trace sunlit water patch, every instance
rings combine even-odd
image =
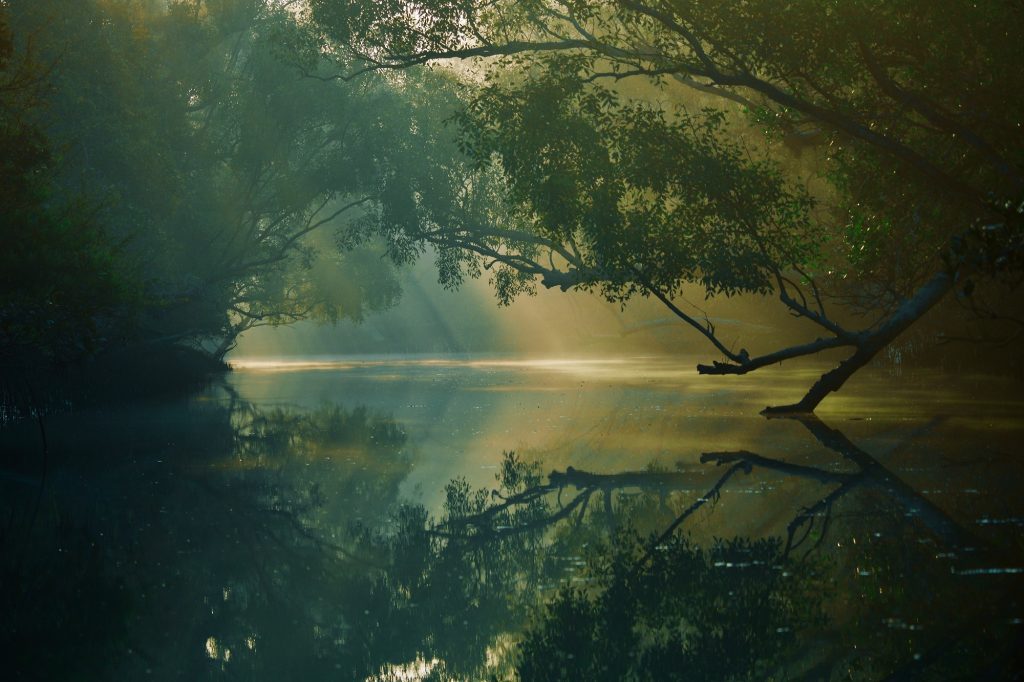
[[[416,467],[402,489],[435,499],[443,483],[457,475],[484,486],[493,478],[492,469],[503,450],[514,450],[557,467],[569,466],[607,471],[641,467],[653,463],[663,467],[699,466],[699,454],[711,450],[753,449],[813,462],[820,449],[798,426],[767,421],[757,413],[765,406],[795,401],[827,366],[779,367],[741,377],[709,377],[696,374],[697,357],[594,358],[414,357],[323,357],[307,359],[242,359],[228,381],[242,397],[255,403],[312,407],[327,402],[364,405],[391,414],[408,429]],[[884,452],[897,447],[902,436],[922,428],[934,437],[944,430],[932,421],[957,422],[945,451],[958,458],[977,434],[1006,430],[999,442],[1010,443],[1023,426],[1024,405],[1014,395],[1014,386],[990,378],[921,373],[894,380],[887,372],[866,372],[824,403],[818,413]]]

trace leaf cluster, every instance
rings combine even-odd
[[[544,238],[577,249],[586,268],[586,285],[599,287],[610,300],[623,300],[643,289],[636,270],[661,291],[675,292],[688,283],[700,284],[709,295],[772,291],[775,271],[813,259],[819,245],[819,234],[811,219],[812,199],[806,191],[786,179],[775,163],[753,154],[731,136],[724,115],[715,109],[695,111],[623,98],[610,88],[584,80],[593,61],[582,57],[555,56],[545,59],[536,72],[514,85],[491,85],[482,89],[459,119],[466,151],[482,164],[494,162],[507,178],[512,198],[535,218],[533,229]]]

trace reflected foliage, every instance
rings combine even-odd
[[[559,590],[525,634],[520,649],[517,672],[522,680],[560,680],[578,678],[599,680],[768,679],[784,653],[792,654],[797,642],[796,632],[820,622],[821,581],[800,566],[791,568],[781,555],[781,543],[775,540],[721,539],[705,550],[678,536],[660,544],[642,568],[644,545],[637,537],[621,534],[610,544],[591,549],[592,557],[585,574],[586,587],[567,586]]]
[[[503,461],[496,489],[471,491],[461,480],[448,486],[444,514],[434,521],[421,509],[404,508],[398,533],[383,539],[394,561],[375,583],[376,592],[390,595],[376,616],[397,607],[412,646],[387,647],[384,659],[392,663],[420,659],[444,661],[431,679],[608,679],[664,679],[673,671],[695,679],[759,679],[778,664],[781,654],[794,651],[796,632],[822,622],[821,601],[822,583],[814,564],[789,565],[778,540],[722,539],[705,549],[683,536],[644,539],[637,527],[659,528],[673,517],[656,491],[623,498],[615,505],[611,527],[605,509],[582,510],[570,517],[550,494],[554,490],[540,482],[537,464],[527,464],[509,452]],[[684,503],[680,495],[667,506]],[[644,552],[655,541],[655,552]]]
[[[536,600],[535,586],[544,582],[547,567],[543,529],[496,537],[492,532],[540,518],[548,509],[543,503],[496,511],[489,504],[493,494],[485,489],[473,490],[461,478],[448,484],[441,518],[434,520],[422,506],[402,506],[396,513],[393,527],[373,534],[363,525],[353,529],[361,550],[387,558],[383,569],[368,579],[365,620],[356,608],[354,628],[364,633],[364,641],[355,643],[353,661],[365,661],[367,669],[352,668],[352,675],[371,675],[387,664],[398,665],[420,658],[443,661],[435,673],[441,680],[476,676],[487,667],[488,651],[500,646],[500,636],[525,619]],[[509,455],[503,465],[494,495],[512,496],[539,483],[538,470]],[[474,528],[465,533],[454,534],[440,529],[462,526],[472,520]]]
[[[120,679],[203,679],[243,673],[278,679],[297,674],[321,676],[334,672],[334,642],[327,634],[343,626],[337,605],[356,601],[363,584],[348,577],[362,575],[373,558],[357,556],[340,544],[345,525],[357,517],[384,518],[408,469],[405,431],[390,419],[364,409],[346,410],[330,405],[307,413],[284,409],[262,410],[234,399],[93,414],[66,415],[48,420],[49,471],[38,472],[39,433],[16,425],[2,431],[4,528],[2,552],[3,651],[19,649],[13,679],[56,679],[68,676]]]
[[[453,479],[437,512],[403,501],[398,488],[411,469],[410,443],[401,424],[366,409],[262,407],[210,393],[193,402],[133,412],[52,416],[46,426],[53,460],[43,480],[37,479],[38,433],[22,423],[2,431],[5,529],[2,554],[3,648],[16,650],[13,679],[93,678],[230,679],[344,678],[445,680],[880,679],[888,675],[932,676],[951,671],[992,670],[1000,678],[1020,673],[1012,619],[1023,602],[1014,575],[985,572],[1014,564],[1019,554],[998,537],[979,537],[926,500],[843,434],[816,421],[802,426],[839,459],[818,468],[743,451],[706,453],[697,468],[639,470],[604,474],[569,468],[542,476],[540,463],[506,452],[491,490]],[[744,509],[735,496],[760,478],[794,484],[783,497],[740,495],[757,506]],[[754,534],[728,531],[735,510],[782,519]]]
[[[528,625],[493,635],[492,652],[505,643],[504,667],[493,663],[485,670],[498,679],[544,680],[571,679],[879,679],[891,675],[943,675],[951,671],[992,670],[997,677],[1017,675],[1022,665],[1015,648],[1015,616],[1022,596],[1012,571],[998,568],[1019,561],[1014,550],[963,528],[837,431],[811,419],[804,426],[830,450],[857,465],[859,473],[812,468],[750,453],[707,453],[703,460],[732,466],[709,487],[697,473],[653,470],[604,475],[569,469],[510,494],[503,489],[471,495],[463,487],[456,508],[470,512],[426,522],[424,534],[445,539],[433,556],[449,556],[454,547],[474,550],[482,543],[504,558],[503,543],[515,537],[530,537],[542,569],[539,596],[527,597]],[[793,506],[791,521],[765,537],[706,538],[686,523],[699,508],[720,517],[716,505],[739,473],[750,476],[777,472],[808,487],[811,481],[840,484],[808,507]],[[504,471],[528,466],[507,455]],[[442,648],[428,647],[425,656],[444,657]],[[523,567],[533,568],[536,554],[530,553]],[[531,511],[515,520],[514,508]]]

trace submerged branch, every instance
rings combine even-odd
[[[877,354],[940,301],[953,288],[954,276],[943,269],[922,286],[879,326],[870,332],[866,331],[856,335],[856,352],[832,370],[822,375],[799,402],[791,405],[765,408],[762,415],[809,414],[832,392],[839,390],[852,375],[871,361]]]

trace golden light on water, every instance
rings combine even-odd
[[[415,381],[419,378],[449,379],[465,391],[544,390],[564,389],[571,386],[624,385],[641,385],[655,391],[681,392],[685,394],[728,395],[743,407],[784,403],[797,398],[819,375],[834,365],[821,359],[810,362],[793,361],[741,376],[707,376],[698,374],[696,365],[707,360],[705,356],[565,357],[492,357],[468,354],[461,356],[400,356],[239,357],[230,363],[240,374],[257,375],[268,373],[337,373],[339,379],[361,375],[376,382]],[[897,389],[892,388],[892,377],[883,369],[865,370],[819,408],[819,414],[835,417],[864,419],[911,417],[934,409],[936,405],[958,401],[958,387],[923,376],[920,380],[903,379]],[[991,401],[975,401],[977,412],[995,421],[1014,406],[995,393]],[[479,373],[479,381],[464,380]],[[701,409],[713,409],[714,405],[702,405]]]
[[[652,358],[548,358],[504,359],[466,359],[435,357],[423,358],[406,358],[395,356],[384,359],[353,356],[330,358],[268,358],[250,357],[231,360],[232,367],[239,370],[256,371],[298,371],[319,370],[342,371],[349,369],[399,367],[424,367],[527,370],[588,374],[597,374],[630,368],[650,369]]]

